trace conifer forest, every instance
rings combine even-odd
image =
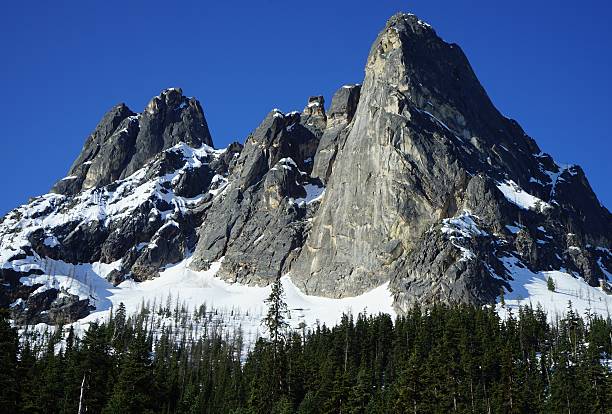
[[[106,323],[92,323],[81,337],[72,328],[43,332],[17,332],[4,313],[0,325],[0,407],[4,413],[447,413],[612,413],[612,324],[610,319],[588,314],[582,318],[569,305],[565,317],[550,323],[541,308],[524,307],[504,320],[490,307],[436,305],[426,309],[414,308],[394,321],[387,315],[345,315],[337,326],[289,330],[281,283],[276,283],[268,300],[269,312],[262,322],[263,335],[253,344],[246,344],[239,330],[230,335],[214,317],[216,310],[204,307],[191,311],[179,305],[144,306],[138,314],[129,318],[121,305]],[[160,316],[171,323],[160,323]]]

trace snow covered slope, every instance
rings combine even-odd
[[[549,320],[553,323],[564,316],[570,305],[575,312],[584,317],[587,313],[596,314],[606,317],[612,317],[612,296],[600,287],[593,287],[589,285],[579,276],[565,270],[535,272],[530,270],[516,257],[505,257],[503,263],[513,280],[510,281],[511,290],[504,293],[504,305],[499,301],[496,307],[501,316],[507,316],[511,310],[517,316],[519,306],[531,306],[535,308],[539,306],[548,314]],[[554,284],[554,290],[549,290],[547,282],[550,277]]]
[[[220,197],[227,183],[228,163],[235,159],[231,150],[216,150],[204,144],[196,149],[184,143],[179,143],[163,151],[137,171],[125,178],[104,186],[88,189],[74,195],[51,193],[35,198],[28,204],[9,212],[0,223],[0,276],[3,280],[0,296],[0,306],[11,307],[16,319],[27,323],[37,322],[60,323],[81,318],[100,305],[96,290],[104,277],[104,283],[111,286],[125,280],[145,280],[157,275],[158,269],[168,264],[180,262],[195,243],[199,209],[216,197]]]
[[[216,277],[221,262],[217,262],[207,271],[194,271],[188,268],[190,258],[177,264],[169,266],[155,279],[142,282],[125,281],[117,286],[111,284],[103,277],[107,269],[97,264],[90,266],[53,263],[58,273],[66,273],[72,276],[41,276],[31,283],[44,282],[46,286],[53,286],[58,283],[67,287],[70,292],[88,295],[95,300],[96,309],[80,320],[64,327],[66,333],[71,325],[81,335],[93,321],[103,322],[109,319],[112,309],[117,309],[120,303],[124,304],[129,315],[137,314],[144,306],[154,311],[163,306],[183,308],[193,314],[202,306],[206,307],[221,329],[228,333],[241,331],[247,348],[260,336],[266,335],[261,322],[267,311],[264,301],[270,294],[271,286],[259,287],[228,283]],[[287,319],[292,329],[301,329],[303,323],[307,330],[320,325],[334,326],[344,314],[375,313],[389,313],[394,319],[393,299],[388,289],[388,283],[357,297],[334,299],[306,295],[298,289],[287,274],[281,279],[289,312]],[[47,324],[39,324],[36,328],[40,331],[47,329]],[[162,321],[168,325],[172,325],[171,318]]]

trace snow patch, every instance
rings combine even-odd
[[[325,191],[325,187],[320,187],[316,185],[312,184],[307,184],[303,186],[306,192],[306,196],[303,198],[299,198],[294,201],[301,206],[315,202],[319,201],[323,198]]]
[[[513,234],[516,234],[524,227],[520,226],[521,227],[514,225],[505,225],[506,229]]]
[[[81,299],[90,299],[90,303],[98,309],[108,309],[110,304],[107,297],[109,289],[114,287],[105,279],[112,270],[119,269],[121,265],[121,260],[108,264],[103,263],[83,264],[73,264],[47,258],[43,260],[30,257],[22,262],[26,265],[36,262],[38,266],[44,273],[40,275],[35,275],[20,278],[20,282],[26,286],[42,285],[32,294],[38,294],[50,289],[57,289],[64,293],[75,295]],[[22,263],[16,263],[19,270],[26,270],[19,265]]]
[[[549,204],[525,191],[512,180],[507,180],[497,184],[497,188],[501,191],[508,200],[522,209],[530,210],[534,210],[542,212],[551,207]]]
[[[61,244],[60,243],[57,238],[53,235],[47,235],[43,241],[43,243],[44,245],[52,248],[57,246]]]
[[[472,215],[469,211],[465,210],[463,213],[456,217],[444,219],[442,222],[441,232],[449,236],[451,243],[463,253],[460,261],[470,260],[475,258],[475,254],[469,249],[461,245],[458,241],[462,239],[488,235],[488,233],[479,229],[474,219],[478,217]]]

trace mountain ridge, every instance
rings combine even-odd
[[[64,179],[55,184],[50,193],[0,218],[0,306],[10,306],[17,321],[59,323],[80,319],[93,310],[92,300],[65,285],[56,287],[34,282],[44,275],[55,278],[48,262],[114,264],[109,272],[99,275],[118,285],[129,278],[138,281],[154,278],[167,266],[191,256],[190,268],[199,272],[222,260],[216,277],[249,285],[266,285],[287,274],[305,294],[339,298],[357,296],[388,282],[398,311],[407,310],[413,303],[460,302],[479,304],[495,303],[501,291],[511,289],[516,267],[536,272],[564,269],[585,279],[590,286],[609,289],[612,223],[610,213],[596,198],[580,166],[558,166],[515,121],[502,116],[491,102],[459,46],[442,41],[431,26],[410,14],[399,13],[390,18],[370,49],[363,85],[345,85],[335,93],[327,112],[323,96],[311,96],[302,112],[271,111],[242,144],[235,143],[222,150],[215,150],[202,107],[195,98],[186,98],[178,87],[163,90],[139,115],[120,103],[102,118]]]

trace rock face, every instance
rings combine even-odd
[[[560,168],[524,133],[517,123],[504,117],[494,108],[459,47],[442,41],[431,27],[412,15],[399,14],[391,18],[371,49],[358,105],[349,133],[337,153],[330,173],[325,173],[329,157],[322,144],[315,160],[318,175],[326,175],[327,186],[325,196],[304,246],[290,273],[308,293],[338,296],[358,294],[390,280],[398,308],[409,306],[413,301],[490,302],[498,295],[505,276],[497,258],[512,252],[521,239],[509,234],[504,225],[518,223],[531,232],[542,224],[548,233],[559,232],[557,252],[565,250],[560,236],[573,226],[586,230],[579,238],[582,250],[587,245],[610,246],[611,223],[609,212],[599,204],[581,173],[564,175],[563,186],[571,182],[586,203],[558,200],[557,181]],[[520,183],[526,192],[540,196],[547,207],[535,212],[512,204],[496,186],[507,181]],[[451,231],[443,232],[445,220],[460,220],[467,216],[477,229],[457,238]],[[524,262],[542,269],[560,265],[535,246],[537,258],[521,255]],[[592,284],[603,275],[598,267],[586,265],[588,259],[579,261],[599,275],[590,279]],[[506,248],[498,247],[502,240]]]
[[[350,130],[349,126],[355,113],[359,99],[361,89],[360,85],[347,85],[339,89],[334,95],[324,131],[318,146],[316,154],[315,162],[312,173],[313,177],[318,178],[324,183],[326,183],[331,173],[338,151],[343,145]]]
[[[208,269],[213,262],[222,261],[218,276],[232,282],[267,285],[286,273],[305,293],[334,297],[357,295],[388,282],[399,312],[413,305],[437,302],[493,303],[512,277],[507,262],[536,271],[565,268],[593,286],[607,286],[612,267],[612,215],[597,199],[580,167],[559,165],[527,136],[517,122],[501,115],[492,104],[458,45],[443,42],[429,25],[410,14],[396,14],[387,23],[370,50],[363,85],[345,85],[335,93],[327,112],[323,96],[310,96],[302,112],[271,111],[242,145],[237,143],[215,151],[199,101],[183,96],[181,89],[167,89],[151,100],[142,113],[135,113],[122,104],[111,109],[99,123],[66,176],[48,193],[0,218],[0,307],[10,307],[18,323],[62,323],[72,321],[104,306],[103,298],[92,298],[87,288],[93,283],[117,284],[129,278],[138,281],[156,277],[161,268],[191,256],[190,266],[196,270]]]
[[[309,178],[319,139],[315,134],[326,121],[321,98],[311,98],[303,114],[295,112],[286,115],[276,110],[269,113],[258,128],[249,137],[228,179],[230,183],[219,198],[214,200],[199,231],[199,240],[192,265],[196,269],[206,268],[214,261],[224,258],[219,274],[223,278],[244,283],[268,284],[286,272],[302,245],[308,218],[312,213],[309,193],[318,189],[317,183]]]

